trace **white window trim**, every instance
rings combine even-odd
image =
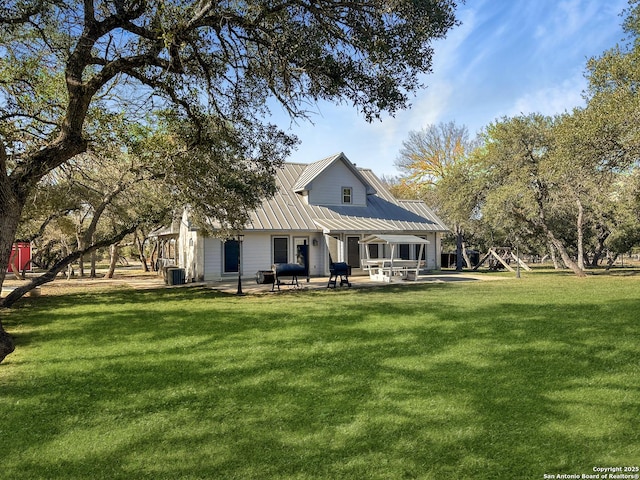
[[[275,240],[278,239],[282,239],[286,240],[287,245],[286,246],[287,264],[290,260],[290,252],[291,244],[289,236],[285,235],[275,235],[271,237],[271,259],[274,264],[275,262]]]
[[[353,188],[344,186],[342,187],[341,188],[341,202],[342,204],[351,205],[353,204]],[[345,199],[346,195],[345,194],[348,189],[348,192],[349,202],[345,202]]]

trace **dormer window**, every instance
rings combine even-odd
[[[345,204],[352,204],[352,188],[350,187],[342,187],[342,203]]]
[[[338,154],[308,165],[299,175],[295,183],[292,187],[292,191],[301,196],[305,205],[331,206],[366,206],[368,195],[375,195],[376,191],[368,179],[372,175],[370,171],[360,170],[342,154]]]

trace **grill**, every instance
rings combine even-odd
[[[330,276],[327,288],[336,288],[338,280],[339,277],[340,286],[346,285],[351,288],[351,284],[348,278],[351,273],[351,267],[347,263],[343,262],[337,262],[330,265]]]
[[[256,273],[256,283],[259,284],[274,284],[275,280],[275,273],[271,270],[261,270]]]
[[[273,264],[273,270],[275,273],[275,283],[280,291],[280,284],[289,285],[293,285],[297,287],[299,286],[298,279],[298,275],[305,275],[305,266],[293,263],[288,263],[284,264]],[[288,283],[284,282],[284,281],[280,279],[286,277],[290,277],[290,282]]]

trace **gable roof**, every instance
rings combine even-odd
[[[272,198],[265,200],[259,208],[250,213],[250,220],[244,230],[263,231],[288,231],[292,230],[311,231],[321,231],[325,233],[398,233],[443,232],[450,231],[447,227],[424,202],[400,200],[394,198],[379,178],[370,169],[358,169],[341,153],[312,164],[287,163],[276,173],[277,192]],[[310,205],[297,192],[302,191],[323,171],[338,160],[342,161],[353,170],[357,171],[359,178],[376,193],[368,195],[366,206],[344,205],[332,206]]]
[[[328,157],[308,165],[292,187],[293,192],[299,193],[310,190],[315,179],[337,162],[342,162],[358,179],[365,187],[367,195],[375,194],[376,190],[372,187],[356,166],[347,159],[343,152]]]

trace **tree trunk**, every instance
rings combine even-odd
[[[72,262],[71,262],[66,265],[66,279],[69,280],[75,275]],[[61,241],[62,251],[65,258],[69,256],[69,251],[70,251],[69,247],[63,237]],[[77,259],[81,258],[82,254],[79,254],[81,255],[75,258]]]
[[[618,255],[617,253],[613,255],[607,255],[607,264],[606,269],[607,271],[611,269],[617,259]]]
[[[585,277],[586,275],[583,269],[575,262],[571,258],[566,250],[563,243],[555,237],[551,231],[547,229],[546,232],[548,238],[555,248],[560,255],[565,265],[569,268],[579,277]]]
[[[462,248],[463,240],[463,234],[462,230],[459,225],[455,225],[456,237],[456,271],[462,271],[463,267],[463,246]]]
[[[473,268],[473,266],[469,257],[467,250],[466,242],[463,241],[462,244],[462,253],[466,264],[469,269]]]
[[[24,201],[19,198],[12,189],[7,177],[3,176],[0,180],[0,292],[1,292],[7,272],[15,236],[24,205]],[[8,355],[13,352],[15,347],[13,339],[4,329],[0,318],[0,363]]]
[[[137,231],[134,235],[134,239],[138,252],[138,257],[141,263],[144,272],[149,272],[148,262],[144,252],[147,238],[143,233]]]
[[[13,262],[10,262],[11,269],[14,276],[17,280],[25,280],[24,273],[21,274],[20,272],[18,255],[13,256]]]
[[[85,248],[85,244],[82,237],[80,230],[79,229],[76,233],[76,237],[78,246],[78,250],[81,251]],[[78,260],[78,265],[79,271],[78,273],[81,278],[85,276],[84,267],[84,258],[82,255]]]
[[[158,249],[158,242],[157,239],[155,243],[154,241],[154,245],[150,256],[151,269],[156,272],[159,270],[157,265],[156,262],[156,257]]]
[[[110,263],[106,278],[112,279],[113,277],[119,256],[119,244],[112,244],[110,247]]]
[[[597,245],[594,251],[593,256],[591,263],[592,268],[598,266],[603,255],[605,250],[605,242],[610,234],[608,230],[601,225],[596,228],[597,233],[596,235],[597,241]]]
[[[549,256],[551,257],[553,265],[555,270],[560,270],[563,268],[562,267],[558,261],[555,248],[551,242],[547,240],[547,247],[549,251]]]
[[[96,255],[96,250],[91,251],[90,260],[91,269],[90,274],[90,278],[95,278],[97,277],[96,272],[96,260],[97,253]],[[91,244],[95,244],[96,240],[94,232],[91,237]]]
[[[538,206],[538,222],[536,222],[542,229],[551,245],[555,248],[560,255],[565,265],[569,268],[579,277],[585,277],[586,275],[583,269],[572,260],[563,243],[557,238],[555,236],[547,224],[545,212],[545,198],[541,190],[536,199]]]
[[[5,331],[1,323],[0,324],[0,363],[10,354],[14,351],[15,347],[14,341],[10,334]]]
[[[96,251],[94,250],[91,254],[91,265],[90,278],[95,278],[97,277],[96,270]]]
[[[585,266],[584,247],[583,241],[584,233],[584,209],[581,201],[577,198],[576,203],[578,208],[577,223],[577,264],[583,271]]]
[[[4,282],[11,252],[21,214],[30,192],[41,178],[69,159],[86,150],[87,142],[82,137],[82,129],[92,96],[98,89],[88,89],[74,78],[69,77],[67,85],[75,90],[69,96],[65,119],[61,124],[59,134],[54,140],[18,161],[12,168],[8,168],[6,151],[4,145],[0,145],[0,292]],[[6,333],[0,321],[0,362],[15,349],[11,336]]]
[[[0,283],[0,289],[4,281],[7,272],[17,229],[22,209],[20,205],[17,209],[15,203],[12,205],[4,201],[4,195],[0,195]]]

